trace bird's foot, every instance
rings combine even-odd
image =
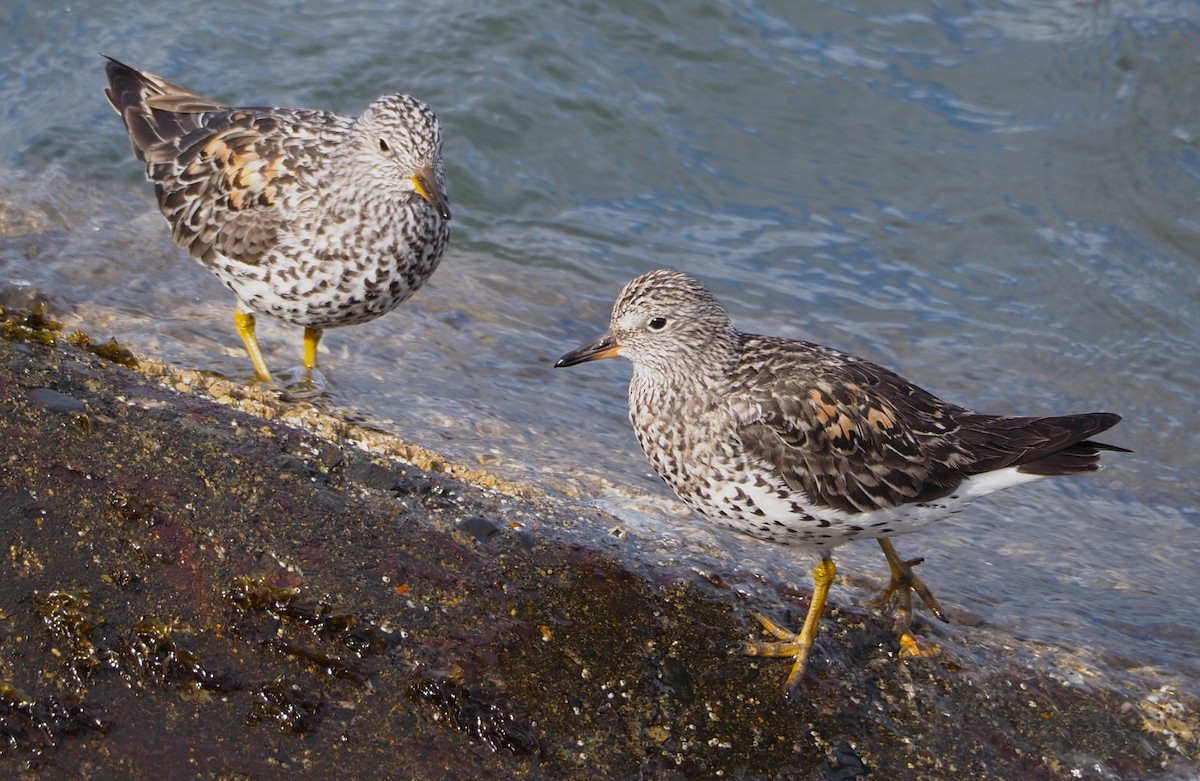
[[[899,657],[926,656],[936,653],[936,647],[927,642],[919,640],[910,630],[913,616],[912,595],[914,591],[930,611],[939,619],[945,622],[949,620],[932,592],[912,570],[922,562],[922,558],[903,560],[889,540],[880,539],[879,543],[889,563],[891,578],[883,591],[867,604],[874,609],[884,610],[891,606],[892,612],[892,630],[897,635],[900,646]]]
[[[836,573],[836,567],[831,558],[823,557],[814,568],[814,590],[803,627],[799,633],[793,633],[763,615],[755,613],[756,618],[767,633],[777,638],[777,642],[743,642],[736,647],[742,653],[748,655],[793,659],[793,665],[784,685],[785,695],[793,691],[805,672],[819,626],[820,618],[823,612],[828,592]]]
[[[908,632],[913,617],[912,594],[915,592],[928,609],[941,621],[950,622],[935,596],[922,580],[913,572],[913,568],[923,562],[923,558],[902,559],[889,540],[879,539],[879,543],[888,561],[891,572],[889,583],[880,594],[868,602],[868,606],[877,610],[883,610],[893,603],[893,628],[901,636]]]
[[[919,656],[936,656],[938,651],[937,647],[927,640],[920,639],[907,630],[904,630],[899,636],[899,646],[898,657],[905,658]]]
[[[775,642],[741,642],[734,649],[745,655],[778,658],[790,658],[794,660],[792,668],[785,683],[785,691],[791,691],[804,674],[815,639],[815,631],[806,636],[804,632],[794,633],[779,625],[765,616],[755,612],[754,616],[759,622],[765,631],[779,640]]]

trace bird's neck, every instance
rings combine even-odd
[[[646,365],[635,364],[630,390],[630,402],[636,398],[642,403],[660,403],[670,400],[675,409],[687,408],[689,399],[721,397],[731,374],[731,366],[737,362],[737,345],[722,343],[705,344],[703,348],[689,355],[677,356],[675,360]]]

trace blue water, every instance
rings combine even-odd
[[[406,91],[424,98],[441,116],[455,224],[442,269],[412,301],[382,321],[326,335],[322,359],[332,400],[411,440],[549,486],[569,486],[615,510],[629,526],[628,546],[666,555],[702,539],[693,555],[804,582],[809,559],[708,531],[676,507],[643,461],[624,416],[628,366],[616,361],[554,371],[554,359],[603,330],[613,298],[628,278],[659,265],[685,269],[708,282],[743,329],[809,339],[867,356],[958,402],[991,411],[1029,414],[1107,409],[1127,418],[1108,440],[1131,449],[1099,477],[1037,484],[979,503],[952,522],[897,542],[903,552],[925,554],[924,576],[943,601],[1023,643],[1070,649],[1099,672],[1135,689],[1169,685],[1199,693],[1200,452],[1194,431],[1200,416],[1200,7],[1190,0],[1113,3],[1042,2],[873,2],[483,3],[145,2],[133,3],[0,2],[0,301],[44,297],[70,323],[176,365],[241,377],[251,373],[231,323],[232,299],[219,283],[173,245],[118,120],[103,99],[102,51],[231,103],[317,106],[352,113],[383,92]],[[300,363],[299,333],[267,325],[259,333],[273,367]],[[869,583],[884,569],[874,546],[857,546],[842,558]]]

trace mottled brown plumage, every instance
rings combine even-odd
[[[125,121],[136,156],[143,161],[174,238],[236,294],[240,305],[239,328],[260,374],[269,377],[254,340],[252,312],[260,312],[306,329],[306,365],[315,365],[316,341],[324,328],[361,323],[387,313],[417,290],[436,268],[448,239],[449,210],[444,188],[440,125],[430,108],[405,94],[378,97],[358,119],[313,109],[231,108],[109,58],[107,98]]]
[[[915,531],[957,512],[979,496],[1045,476],[1088,473],[1098,469],[1100,450],[1121,450],[1089,439],[1121,420],[1112,412],[1044,417],[1014,417],[982,414],[944,401],[890,371],[865,360],[812,343],[737,332],[720,303],[697,280],[672,270],[655,270],[627,284],[614,307],[609,330],[597,340],[562,357],[558,367],[621,354],[635,364],[629,391],[630,417],[637,439],[656,470],[686,503],[707,518],[736,531],[775,543],[804,545],[821,552],[818,580],[832,581],[831,548],[854,539],[880,539]],[[784,643],[797,659],[790,684],[802,673],[816,625],[811,615],[805,631]],[[914,588],[940,613],[930,595],[891,551],[893,577]]]

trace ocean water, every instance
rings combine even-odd
[[[681,510],[642,459],[625,416],[626,363],[613,361],[555,371],[554,360],[604,329],[613,299],[627,279],[661,265],[687,270],[711,285],[742,329],[808,339],[866,356],[961,404],[1014,415],[1110,409],[1126,418],[1105,440],[1133,449],[1097,477],[1043,482],[982,501],[950,522],[897,542],[903,553],[926,556],[922,574],[951,610],[980,617],[989,630],[1087,653],[1102,673],[1138,686],[1169,685],[1200,693],[1200,486],[1200,5],[1188,0],[981,2],[744,2],[458,2],[67,2],[0,3],[0,302],[44,299],[68,324],[177,365],[247,378],[252,372],[232,326],[232,295],[173,244],[120,123],[103,98],[102,51],[232,104],[316,106],[354,114],[380,93],[406,91],[428,101],[442,120],[454,232],[440,271],[413,299],[385,319],[327,334],[322,346],[327,402],[452,457],[555,488],[568,484],[621,517],[632,549],[706,568],[808,582],[809,556],[715,533]],[[300,333],[263,323],[259,339],[276,370],[300,364]],[[858,544],[840,558],[869,581],[886,570],[873,544]]]

